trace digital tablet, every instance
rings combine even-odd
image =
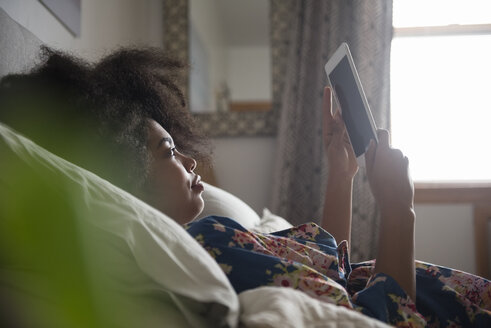
[[[334,97],[338,104],[356,157],[363,155],[368,148],[371,138],[378,142],[376,132],[376,126],[372,115],[356,69],[348,45],[343,42],[326,64],[325,69]]]

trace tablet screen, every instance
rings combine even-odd
[[[333,88],[342,111],[342,116],[344,121],[356,156],[362,155],[368,147],[370,140],[375,138],[374,134],[369,122],[369,118],[365,109],[363,101],[352,72],[351,67],[345,55],[328,76],[332,87]]]

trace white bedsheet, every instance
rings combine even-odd
[[[390,327],[384,323],[343,307],[330,304],[317,300],[300,291],[289,288],[275,287],[262,287],[242,292],[239,296],[241,310],[240,317],[241,324],[245,327],[294,327],[296,328],[305,327],[353,328]]]

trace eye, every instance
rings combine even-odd
[[[174,147],[170,149],[169,152],[169,156],[171,157],[175,157],[176,153],[177,152],[176,147]]]

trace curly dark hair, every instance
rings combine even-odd
[[[147,119],[154,119],[170,133],[180,151],[200,161],[207,162],[211,151],[207,140],[200,131],[186,107],[185,97],[179,86],[179,80],[188,67],[182,62],[165,54],[160,48],[122,48],[94,63],[87,62],[70,54],[44,47],[40,50],[41,63],[28,73],[7,75],[0,82],[0,120],[32,138],[36,142],[61,156],[102,176],[126,189],[137,190],[145,182],[148,171],[150,156],[146,146],[147,138]],[[103,156],[104,160],[87,159],[87,153]],[[80,148],[79,139],[84,141],[85,151]],[[71,141],[69,145],[60,143],[66,138]],[[107,157],[114,157],[109,162]]]

